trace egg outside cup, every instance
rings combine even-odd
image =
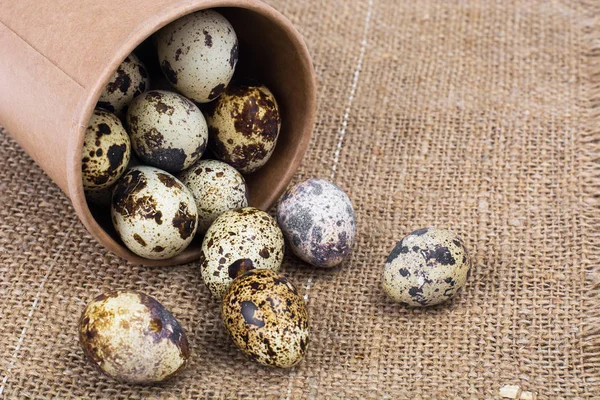
[[[110,251],[136,264],[163,266],[186,263],[199,258],[201,242],[197,239],[181,254],[166,260],[149,260],[135,255],[122,244],[112,226],[109,213],[90,209],[84,195],[81,170],[81,152],[86,128],[100,94],[121,61],[139,45],[165,25],[183,16],[199,10],[215,8],[229,20],[236,31],[240,44],[240,68],[248,75],[259,80],[272,90],[280,105],[282,128],[274,154],[264,167],[246,178],[249,189],[249,205],[265,210],[282,194],[297,168],[308,146],[314,123],[316,96],[314,69],[306,45],[289,20],[269,6],[257,0],[104,0],[3,0],[0,4],[0,123],[72,201],[76,213],[89,232]]]

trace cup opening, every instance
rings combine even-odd
[[[217,2],[199,1],[198,6],[179,12],[171,10],[153,23],[152,27],[145,35],[138,32],[139,38],[124,43],[119,57],[115,56],[109,67],[79,111],[80,123],[75,126],[73,159],[68,167],[70,195],[78,215],[89,231],[114,253],[136,264],[164,266],[186,263],[199,258],[202,238],[198,235],[184,252],[172,258],[164,260],[150,260],[135,255],[123,245],[112,224],[109,208],[102,208],[86,201],[81,180],[81,151],[86,127],[101,92],[122,60],[133,50],[143,60],[150,72],[151,88],[168,89],[169,85],[160,70],[151,36],[166,24],[192,12],[213,7],[228,19],[235,29],[240,45],[240,56],[234,79],[249,77],[255,79],[269,87],[279,103],[282,125],[276,149],[267,164],[256,172],[245,177],[249,188],[249,205],[265,210],[275,202],[285,189],[299,165],[309,143],[314,121],[315,97],[315,83],[314,72],[308,51],[302,40],[289,21],[275,10],[257,1],[225,1]],[[228,3],[242,3],[244,6],[226,7]]]

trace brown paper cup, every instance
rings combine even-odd
[[[271,88],[280,104],[282,119],[282,129],[275,153],[264,168],[247,177],[250,193],[250,205],[266,210],[280,195],[291,179],[307,148],[313,127],[315,107],[315,86],[314,71],[306,46],[289,21],[274,9],[257,0],[100,0],[3,0],[0,4],[0,121],[23,148],[70,198],[77,214],[90,233],[112,252],[135,263],[150,265],[174,265],[198,259],[200,251],[200,239],[196,239],[185,252],[169,260],[148,260],[135,255],[122,245],[112,228],[108,213],[89,209],[82,189],[81,156],[85,129],[101,92],[120,62],[146,39],[166,24],[182,16],[202,9],[217,8],[232,22],[240,41],[240,66]]]

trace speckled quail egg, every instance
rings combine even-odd
[[[164,259],[174,256],[184,250],[193,239],[197,226],[197,208],[192,194],[181,182],[167,172],[148,166],[138,166],[130,169],[117,183],[113,191],[111,211],[113,224],[117,232],[124,243],[131,251],[140,256],[151,259]]]
[[[171,172],[177,172],[189,167],[201,157],[207,146],[208,132],[206,122],[202,113],[194,103],[179,94],[166,91],[154,90],[145,93],[134,99],[130,106],[126,117],[133,148],[140,160],[149,165]]]
[[[128,164],[131,152],[130,139],[120,121],[115,115],[103,110],[94,110],[85,134],[82,152],[82,175],[84,190],[99,190],[111,186],[124,172]]]
[[[185,16],[166,26],[156,34],[156,41],[159,60],[162,71],[171,84],[185,96],[199,103],[207,103],[218,97],[229,83],[233,75],[238,59],[238,41],[235,31],[227,19],[217,12],[212,10],[204,10]]]
[[[113,291],[98,296],[87,305],[79,321],[79,332],[80,344],[86,354],[96,367],[114,379],[132,383],[150,383],[163,381],[176,374],[185,367],[190,354],[186,335],[179,323],[171,313],[153,297],[134,291]]]
[[[306,353],[309,340],[309,324],[307,307],[304,300],[290,281],[282,275],[269,270],[251,270],[234,280],[224,298],[222,308],[222,317],[225,327],[236,346],[252,359],[262,364],[284,368],[288,368],[297,364]]]
[[[100,96],[97,106],[101,108],[114,113],[119,117],[124,116],[131,101],[142,93],[149,89],[149,76],[145,66],[133,52],[122,62],[112,76],[109,82]]]
[[[247,188],[244,178],[240,173],[228,164],[215,160],[201,160],[180,175],[180,179],[190,190],[194,196],[198,211],[198,234],[204,234],[217,217],[226,211],[247,207],[248,203]]]
[[[355,239],[356,221],[351,201],[343,190],[333,183],[322,179],[313,178],[300,183],[287,190],[280,200],[277,211],[278,222],[294,254],[309,264],[320,267],[332,267],[341,263],[350,252]]]
[[[426,228],[415,231],[398,242],[388,257],[384,267],[382,284],[386,294],[395,301],[412,306],[429,306],[439,304],[454,296],[460,288],[464,287],[470,273],[471,260],[462,240],[451,231],[433,228]]]
[[[216,297],[221,298],[233,280],[242,273],[252,269],[267,269],[275,271],[279,270],[283,259],[284,249],[284,239],[281,231],[272,217],[263,211],[250,207],[228,211],[217,218],[207,231],[202,244],[200,256],[200,267],[203,280],[211,292]]]
[[[246,85],[230,85],[221,97],[206,111],[206,117],[209,130],[209,146],[217,158],[232,165],[242,173],[247,174],[255,171],[267,163],[274,151],[280,130],[281,122],[278,106],[273,94],[263,85]]]

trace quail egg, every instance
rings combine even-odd
[[[281,123],[277,102],[269,89],[261,85],[231,85],[226,89],[224,94],[207,110],[206,115],[210,138],[209,145],[217,158],[232,165],[242,173],[247,174],[255,171],[264,165],[273,154],[279,134]]]
[[[356,221],[351,201],[343,190],[333,183],[322,179],[313,178],[300,183],[287,190],[280,200],[277,211],[278,222],[294,254],[309,264],[320,267],[332,267],[341,263],[350,252],[355,239]]]
[[[218,97],[229,83],[233,75],[238,59],[238,41],[235,31],[227,19],[217,12],[212,10],[204,10],[182,17],[168,25],[156,34],[156,40],[159,60],[161,68],[165,76],[174,87],[185,96],[199,103],[207,103]]]
[[[99,190],[111,186],[124,172],[128,164],[131,152],[130,139],[120,121],[115,115],[103,110],[94,110],[85,134],[82,152],[82,173],[84,190]]]
[[[176,93],[158,90],[154,90],[145,93],[134,99],[129,108],[126,119],[134,151],[142,162],[169,172],[177,172],[189,167],[201,157],[206,148],[208,136],[207,126],[203,114],[193,102]]]
[[[198,211],[198,234],[204,234],[216,218],[226,211],[247,207],[248,203],[247,188],[244,178],[240,173],[228,164],[215,160],[201,160],[180,175],[180,179],[190,190],[194,196]]]
[[[281,231],[272,217],[263,211],[250,207],[228,211],[217,218],[207,231],[202,243],[200,257],[200,263],[202,278],[214,297],[221,298],[233,280],[242,273],[252,269],[269,269],[275,271],[279,270],[283,259],[284,249],[284,239]]]
[[[119,117],[124,116],[131,101],[149,88],[149,75],[144,65],[135,54],[132,53],[122,62],[112,76],[109,82],[100,96],[97,106],[101,108],[114,113]]]
[[[398,242],[388,257],[384,267],[382,283],[385,293],[394,301],[413,306],[429,306],[439,304],[453,297],[465,285],[470,273],[471,260],[463,242],[458,236],[448,230],[432,228],[426,228],[415,231]]]
[[[180,324],[170,312],[153,297],[134,291],[111,291],[98,296],[87,305],[79,321],[79,334],[80,344],[88,358],[103,372],[117,380],[133,383],[150,383],[163,381],[176,374],[184,368],[190,355],[187,337]]]
[[[192,194],[181,182],[168,173],[149,166],[138,166],[130,169],[117,183],[113,191],[111,211],[113,224],[117,232],[124,243],[132,252],[142,257],[153,259],[163,259],[172,257],[184,250],[193,239],[197,226],[197,208]]]
[[[284,368],[288,368],[297,364],[306,353],[309,340],[309,324],[307,307],[304,300],[290,281],[282,275],[269,270],[251,270],[234,280],[223,300],[222,311],[222,317],[225,327],[236,346],[252,359],[262,364]]]

